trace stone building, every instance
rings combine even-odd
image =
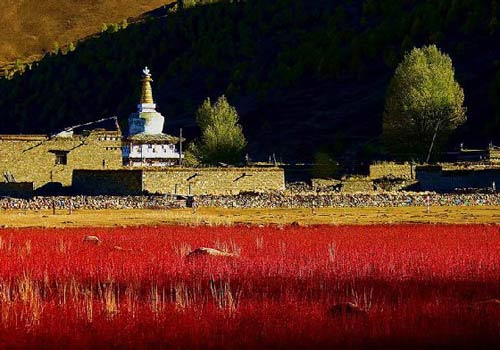
[[[0,172],[4,183],[27,183],[31,183],[33,191],[48,186],[50,190],[55,187],[69,187],[72,182],[72,174],[74,169],[116,169],[122,167],[122,136],[120,130],[111,130],[98,129],[90,131],[82,131],[79,135],[72,132],[65,132],[54,136],[40,135],[0,135]]]
[[[496,164],[500,164],[500,147],[493,145],[491,142],[487,148],[475,149],[466,149],[462,143],[459,150],[453,152],[449,152],[445,154],[445,159],[447,162],[468,163],[480,163],[496,165]]]

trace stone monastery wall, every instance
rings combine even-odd
[[[34,189],[38,189],[49,183],[58,183],[64,186],[71,186],[73,169],[115,169],[122,166],[121,137],[120,132],[106,131],[94,131],[84,135],[77,135],[69,137],[57,137],[51,138],[41,135],[0,135],[0,172],[3,182],[9,177],[9,182],[33,182]]]
[[[23,198],[32,196],[34,190],[33,186],[33,182],[0,182],[0,196],[11,196]]]
[[[379,179],[387,177],[392,177],[400,179],[411,179],[415,178],[414,172],[410,163],[403,163],[385,162],[379,163],[371,164],[369,168],[369,174],[370,178],[375,179]]]
[[[75,170],[73,183],[75,191],[84,194],[103,194],[126,195],[146,193],[161,194],[203,195],[208,194],[237,194],[241,192],[265,192],[279,190],[283,190],[285,186],[284,173],[283,169],[277,168],[163,168],[161,169],[128,169],[119,171],[93,170]]]
[[[343,181],[341,191],[345,193],[358,193],[362,192],[365,193],[372,192],[374,191],[373,182],[371,179],[367,178],[350,178]]]
[[[150,169],[143,171],[143,190],[152,193],[158,193],[162,194],[167,193],[193,194],[197,195],[206,194],[236,194],[247,191],[264,192],[285,189],[285,184],[284,173],[283,169],[277,168],[178,168],[173,168],[157,171]]]
[[[73,179],[72,183],[74,192],[78,194],[95,195],[138,195],[142,194],[142,171],[123,169],[125,170],[75,170],[73,173]]]

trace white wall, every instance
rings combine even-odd
[[[143,144],[139,145],[132,145],[132,150],[128,145],[123,147],[122,153],[124,158],[145,159],[179,159],[179,153],[175,145],[171,144]]]

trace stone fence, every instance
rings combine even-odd
[[[231,194],[237,194],[243,192],[267,192],[285,190],[284,170],[280,168],[260,168],[256,167],[238,168],[173,168],[158,169],[151,168],[118,170],[75,170],[73,176],[73,189],[78,193],[85,194],[134,195],[145,193],[154,194],[210,195]]]
[[[354,207],[425,207],[428,203],[432,206],[500,206],[500,193],[492,194],[448,194],[409,192],[381,193],[377,194],[309,193],[293,194],[284,191],[273,193],[248,193],[236,195],[205,195],[186,198],[178,196],[81,196],[35,197],[31,199],[11,198],[0,198],[0,208],[4,210],[41,210],[53,209],[89,209],[93,210],[108,209],[156,209],[161,210],[185,207],[187,198],[198,207],[249,208],[289,208]]]

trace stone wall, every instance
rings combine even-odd
[[[116,131],[98,131],[67,137],[58,137],[50,138],[43,135],[0,135],[0,174],[7,182],[34,182],[34,188],[38,189],[50,183],[58,183],[64,186],[71,186],[73,169],[115,169],[122,166],[121,142],[121,134]],[[66,164],[58,164],[56,160],[58,154],[66,154]]]
[[[191,194],[195,195],[210,194],[237,194],[243,192],[264,192],[284,189],[284,170],[277,168],[177,168],[146,169],[103,170],[75,170],[73,182],[75,192],[86,194],[110,194],[121,195],[147,193],[156,194],[179,194],[186,195]]]
[[[325,179],[315,178],[311,180],[311,184],[313,188],[313,189],[318,190],[329,189],[333,188],[338,187],[340,188],[342,184],[342,181],[335,179]]]
[[[414,179],[415,177],[414,171],[412,169],[412,164],[408,163],[382,162],[380,163],[375,163],[370,165],[369,170],[369,174],[370,178],[375,179],[385,178],[389,177],[403,179]]]
[[[284,170],[279,168],[170,168],[161,170],[153,169],[148,169],[143,172],[143,190],[150,193],[166,193],[189,194],[199,195],[204,194],[237,194],[241,192],[263,192],[281,190],[285,189]]]
[[[77,194],[96,195],[139,195],[143,193],[142,180],[142,170],[125,169],[120,170],[74,170],[72,182],[72,192]]]
[[[342,181],[342,185],[341,192],[348,193],[356,193],[361,192],[366,193],[374,191],[374,186],[373,182],[370,178],[362,177],[357,178],[356,176],[352,178],[348,178]]]
[[[423,166],[416,169],[417,178],[419,182],[421,190],[444,192],[450,192],[456,189],[471,188],[483,189],[492,187],[493,182],[495,182],[497,190],[500,185],[500,168],[456,169],[444,169],[440,166]]]
[[[0,196],[19,197],[29,197],[33,194],[34,186],[33,182],[0,182]]]
[[[490,162],[496,164],[500,164],[500,148],[498,147],[494,147],[496,148],[491,148],[489,151],[489,158]]]

